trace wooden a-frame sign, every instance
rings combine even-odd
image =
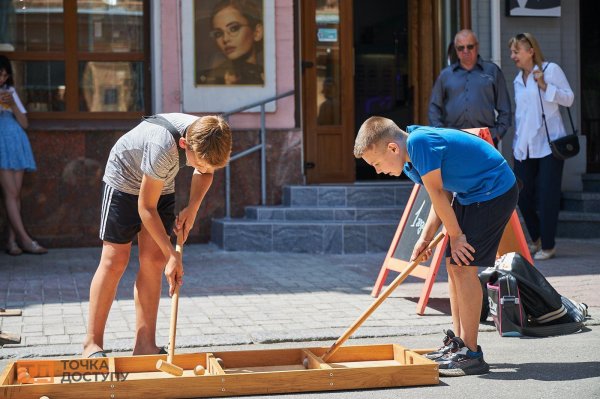
[[[422,186],[415,184],[401,218],[397,229],[371,293],[372,297],[378,297],[384,285],[390,270],[401,273],[409,264],[414,246],[419,237],[426,221],[431,204],[428,194]],[[425,281],[416,309],[416,314],[423,315],[441,262],[444,258],[448,239],[446,234],[444,238],[437,246],[431,258],[426,262],[419,265],[409,274]],[[504,231],[498,250],[498,256],[511,252],[517,252],[533,265],[533,260],[530,254],[517,212],[514,211]],[[489,128],[477,128],[475,129],[464,129],[469,133],[477,135],[493,145]]]

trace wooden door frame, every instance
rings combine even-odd
[[[316,29],[316,23],[315,19],[316,7],[309,8],[311,3],[307,1],[300,1],[300,20],[302,78],[302,119],[304,134],[304,158],[305,164],[315,161],[311,159],[317,152],[317,141],[309,139],[309,134],[317,134],[306,131],[314,126],[322,132],[338,132],[341,128],[342,142],[340,149],[343,167],[340,173],[322,170],[317,167],[313,169],[304,168],[307,183],[353,182],[355,178],[355,164],[353,154],[353,146],[355,134],[354,117],[354,55],[353,32],[353,0],[340,2],[340,25],[341,29],[339,34],[340,48],[340,100],[342,122],[340,126],[316,126],[317,109],[314,103],[308,103],[317,98],[316,75],[316,43],[313,35]]]
[[[430,96],[434,83],[443,67],[443,60],[439,57],[446,44],[441,42],[441,3],[437,0],[408,0],[409,24],[409,81],[413,111],[413,123],[428,125],[428,109]],[[305,169],[307,183],[342,182],[355,180],[355,165],[352,149],[357,126],[354,126],[354,61],[353,24],[353,1],[344,1],[345,7],[340,7],[340,20],[344,21],[343,30],[340,34],[341,40],[350,40],[353,45],[341,47],[340,57],[344,60],[350,60],[351,64],[341,68],[342,117],[344,120],[343,125],[348,127],[344,133],[342,149],[344,157],[349,157],[347,177],[332,174],[314,175],[310,169]],[[307,156],[316,152],[316,140],[309,140],[307,130],[308,120],[316,120],[316,107],[312,104],[308,104],[309,99],[316,99],[316,85],[307,83],[316,81],[316,68],[303,68],[301,73],[302,87],[302,120],[304,132],[304,147],[305,161],[311,161]],[[316,27],[315,18],[315,9],[310,10],[307,1],[299,2],[302,65],[306,62],[315,64],[315,59],[309,55],[316,53],[316,44],[313,37],[307,32],[314,32]],[[461,0],[461,28],[470,27],[470,0]]]
[[[409,77],[412,91],[414,123],[428,125],[428,111],[430,96],[434,83],[444,66],[443,61],[440,55],[444,53],[447,43],[441,43],[442,15],[441,2],[437,0],[409,0],[409,52],[410,56],[409,65]],[[460,0],[460,29],[471,29],[471,0]]]
[[[441,69],[441,61],[439,56],[441,47],[441,36],[439,19],[440,15],[440,5],[438,0],[409,0],[408,8],[409,12],[409,78],[412,91],[413,111],[413,119],[415,124],[428,125],[428,111],[431,89]]]

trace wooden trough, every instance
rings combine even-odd
[[[185,370],[182,377],[178,377],[156,370],[156,364],[159,359],[166,359],[166,355],[134,356],[87,359],[21,360],[10,363],[0,375],[0,397],[8,399],[39,399],[45,397],[50,399],[135,398],[184,398],[213,397],[317,391],[327,391],[439,384],[438,364],[420,355],[426,350],[411,350],[396,344],[343,346],[325,362],[321,358],[329,348],[321,347],[302,349],[278,349],[181,354],[174,355],[174,363]],[[201,365],[207,371],[202,375],[194,375],[194,369]]]

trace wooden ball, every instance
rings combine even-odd
[[[200,376],[200,375],[204,375],[206,370],[205,369],[202,365],[197,365],[194,369],[193,371],[195,375]]]
[[[27,384],[31,383],[31,377],[27,371],[23,371],[19,373],[16,380],[22,384]]]

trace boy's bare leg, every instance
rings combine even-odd
[[[460,310],[460,336],[468,348],[473,351],[477,351],[477,341],[482,303],[482,290],[480,281],[478,277],[478,268],[475,266],[461,266],[451,265],[455,282],[458,306]]]
[[[446,263],[448,275],[449,289],[449,295],[451,311],[451,315],[453,324],[453,331],[457,337],[461,335],[460,310],[456,286],[456,278],[454,274],[454,270],[456,266],[449,263],[450,258],[446,258]]]
[[[104,241],[100,262],[97,270],[92,280],[90,290],[90,298],[87,334],[84,344],[83,356],[86,357],[93,353],[103,349],[103,340],[106,323],[110,309],[116,295],[117,287],[129,261],[131,247],[131,243],[123,244],[115,244]]]
[[[166,261],[164,255],[147,230],[143,226],[138,236],[139,255],[140,267],[137,277],[134,289],[134,293],[136,313],[136,334],[133,355],[155,354],[159,351],[155,339],[158,308],[160,299],[163,274]]]

